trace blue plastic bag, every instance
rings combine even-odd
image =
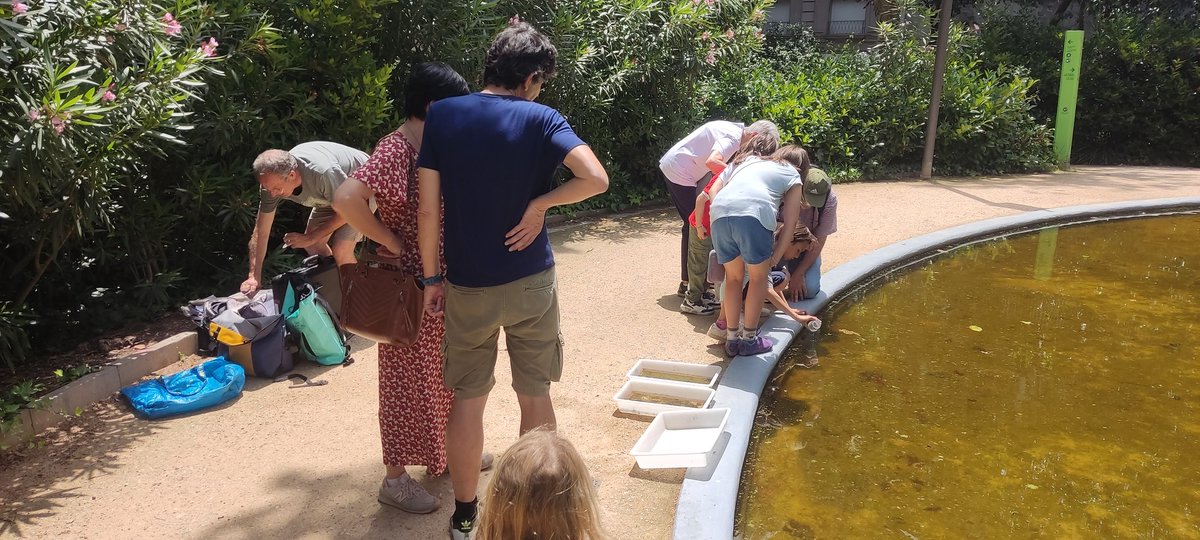
[[[212,407],[237,397],[245,385],[245,372],[241,366],[230,362],[223,357],[219,357],[187,370],[126,387],[120,391],[136,411],[149,418],[154,419],[197,411]]]

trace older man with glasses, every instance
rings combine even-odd
[[[314,254],[332,256],[339,266],[355,262],[354,247],[362,236],[334,211],[332,203],[336,190],[357,168],[365,163],[369,156],[360,150],[332,142],[314,141],[298,145],[289,151],[274,149],[264,151],[254,161],[253,170],[260,187],[260,200],[255,227],[249,242],[249,275],[240,288],[241,292],[252,296],[261,286],[261,272],[266,253],[268,240],[279,202],[287,200],[312,208],[305,232],[288,232],[283,239],[286,245]]]

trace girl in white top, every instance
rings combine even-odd
[[[784,230],[795,230],[801,207],[805,205],[803,193],[803,176],[809,167],[807,152],[798,146],[790,145],[781,148],[768,159],[751,157],[731,165],[712,187],[711,223],[712,237],[718,260],[725,268],[725,286],[724,313],[727,331],[726,352],[731,356],[760,354],[771,349],[774,343],[758,333],[760,310],[767,293],[767,273],[781,259],[788,246],[787,242],[775,240],[774,233],[782,202]],[[743,310],[742,285],[745,275],[749,274],[749,285],[744,303],[745,319],[741,329],[738,324]]]

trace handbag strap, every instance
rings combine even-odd
[[[364,242],[364,246],[358,257],[358,266],[361,267],[365,263],[369,264],[371,263],[380,264],[397,265],[399,259],[387,258],[377,255],[380,244],[368,238]],[[406,243],[400,238],[400,248],[402,252],[407,249]]]

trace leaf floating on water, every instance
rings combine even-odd
[[[861,334],[851,330],[838,328],[838,332],[839,332],[846,335],[850,335],[857,336],[861,337]]]
[[[1033,323],[1030,321],[1026,321],[1022,320],[1021,323],[1026,325],[1030,325]]]
[[[1034,484],[1026,484],[1025,487],[1031,490],[1036,490],[1040,487]]]
[[[982,332],[983,330],[982,328],[976,325],[972,325],[968,327],[968,328],[973,331],[978,332]]]

